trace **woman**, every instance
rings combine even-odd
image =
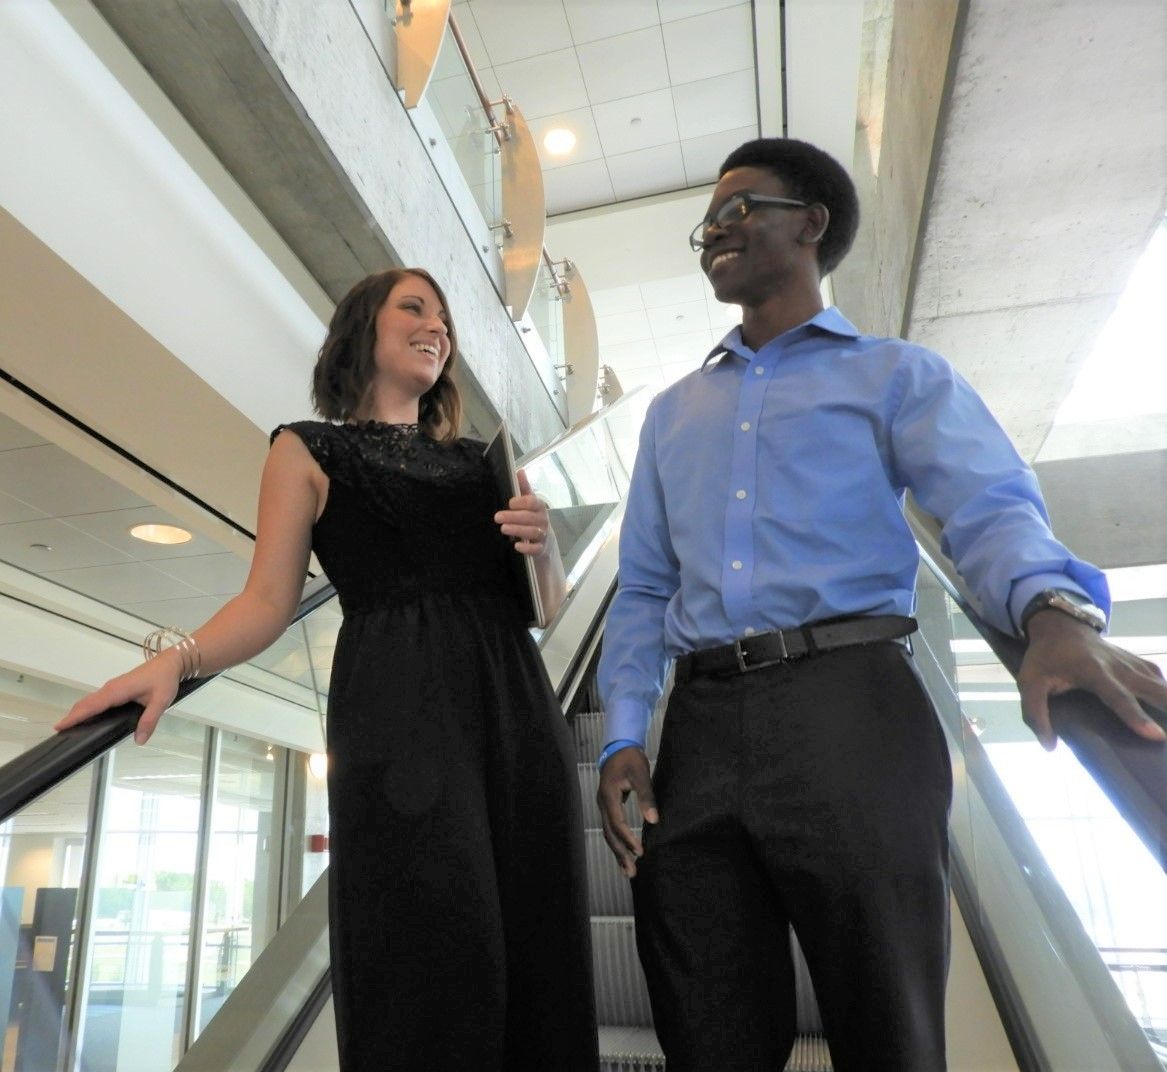
[[[481,443],[456,437],[461,404],[450,374],[457,357],[456,335],[443,293],[428,272],[412,269],[382,272],[359,282],[337,307],[314,372],[314,403],[327,422],[300,422],[277,429],[262,477],[255,554],[245,589],[192,635],[77,703],[58,725],[59,730],[129,700],[145,706],[134,739],[146,741],[186,675],[218,671],[253,657],[283,633],[296,606],[313,549],[339,593],[345,619],[336,647],[329,702],[330,906],[333,987],[342,1071],[445,1069],[594,1071],[598,1067],[578,795],[566,726],[523,618],[506,556],[516,552],[533,557],[543,601],[552,614],[565,596],[563,570],[545,507],[521,477],[521,493],[500,512]]]

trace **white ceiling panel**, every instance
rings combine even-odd
[[[44,444],[46,441],[41,437],[27,428],[3,414],[0,414],[0,451],[5,451]]]
[[[62,521],[52,518],[40,519],[0,526],[0,541],[4,560],[17,567],[35,573],[127,562],[131,561],[130,556],[98,540],[88,536]]]
[[[124,562],[114,565],[102,565],[85,568],[54,571],[37,571],[54,582],[104,602],[119,606],[163,599],[193,598],[204,594],[148,564],[137,562]]]
[[[562,0],[573,39],[579,45],[605,38],[659,25],[657,0]]]
[[[670,85],[670,72],[666,60],[661,28],[655,27],[600,40],[577,47],[578,57],[589,99],[595,104],[666,88]]]
[[[631,312],[596,318],[598,338],[601,346],[613,343],[623,343],[653,338],[651,327],[646,313],[641,310]]]
[[[675,105],[679,135],[683,139],[690,139],[748,126],[757,128],[757,106],[755,76],[752,69],[672,87],[672,94]]]
[[[699,276],[692,274],[645,282],[638,287],[646,307],[675,305],[687,302],[706,301],[706,295]],[[696,255],[694,255],[694,266],[696,267]]]
[[[569,48],[534,56],[514,62],[496,66],[494,71],[503,92],[514,100],[525,118],[529,119],[586,107],[589,101],[575,51]]]
[[[701,300],[674,305],[653,307],[647,313],[654,339],[659,340],[671,336],[690,334],[698,331],[707,332],[710,328],[706,302]]]
[[[625,393],[630,392],[634,387],[645,386],[655,393],[665,386],[665,381],[659,363],[649,368],[631,369],[619,372],[619,378]]]
[[[96,472],[52,443],[0,453],[0,484],[8,493],[53,516],[88,513],[99,509],[122,508],[147,505],[145,500]]]
[[[665,23],[683,19],[687,19],[714,11],[722,11],[741,6],[749,7],[749,0],[657,0],[661,21]]]
[[[452,8],[452,14],[475,67],[480,71],[492,66],[492,61],[485,47],[473,10],[467,2],[456,3]],[[443,47],[440,59],[445,60],[445,47],[449,46],[456,51],[451,35],[447,33],[443,41]]]
[[[667,338],[657,338],[657,349],[659,361],[663,368],[678,365],[684,366],[685,370],[698,369],[719,338],[715,332],[707,330],[674,335]]]
[[[642,310],[645,304],[639,284],[631,284],[623,286],[589,291],[594,313],[597,317]]]
[[[242,590],[248,575],[248,564],[230,553],[219,553],[172,560],[154,564],[171,576],[209,595],[232,597]]]
[[[0,526],[42,518],[48,516],[43,512],[13,496],[0,493]]]
[[[683,140],[680,144],[686,172],[687,182],[689,186],[716,182],[720,166],[729,153],[745,142],[758,137],[758,129],[756,125],[740,127]]]
[[[603,158],[603,152],[591,107],[553,114],[529,121],[528,125],[535,142],[542,166],[546,170]],[[548,152],[542,143],[547,132],[553,128],[569,129],[576,137],[576,144],[568,156],[556,156]]]
[[[628,200],[660,192],[664,189],[680,189],[685,187],[685,172],[679,144],[675,141],[634,152],[608,156],[608,167],[617,200]]]
[[[470,5],[491,66],[573,47],[573,42],[563,6],[558,0],[540,0],[536,4],[526,0],[471,0]]]
[[[177,599],[153,599],[125,605],[123,609],[140,617],[145,621],[160,626],[171,626],[188,630],[192,630],[208,619],[221,608],[225,601],[209,595],[203,595]],[[254,659],[250,662],[259,663],[259,659]]]
[[[166,545],[148,543],[130,535],[129,528],[141,524],[164,524],[182,526],[171,514],[153,505],[126,510],[112,510],[68,517],[67,522],[70,526],[136,560],[163,560],[219,553],[222,547],[208,538],[195,533],[187,543]]]
[[[657,368],[660,363],[656,343],[649,338],[637,341],[618,343],[601,343],[600,352],[602,361],[620,370],[618,374],[623,384],[623,378],[627,370],[647,368]]]
[[[683,20],[665,23],[662,28],[669,69],[674,84],[707,79],[714,76],[753,68],[754,60],[752,10],[747,4],[721,10],[709,11]]]
[[[670,90],[662,90],[597,105],[594,110],[602,145],[607,155],[616,155],[664,144],[678,140],[678,131],[672,98]]]
[[[544,189],[548,215],[569,212],[578,209],[612,202],[615,198],[606,163],[603,159],[559,167],[544,173]]]

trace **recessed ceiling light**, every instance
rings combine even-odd
[[[576,136],[571,130],[564,128],[553,128],[546,133],[543,140],[544,146],[548,152],[554,155],[562,155],[571,151],[576,143]]]
[[[132,536],[145,542],[165,545],[182,544],[190,541],[193,537],[189,531],[173,525],[152,523],[133,526],[129,531]]]

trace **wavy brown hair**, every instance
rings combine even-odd
[[[457,335],[444,292],[428,271],[418,268],[394,268],[368,276],[355,284],[336,307],[319,353],[313,375],[312,398],[316,411],[325,419],[350,421],[363,418],[369,402],[375,371],[376,316],[396,285],[408,276],[420,277],[432,286],[446,314],[450,352],[437,381],[419,400],[419,423],[425,432],[439,442],[451,442],[457,438],[461,417],[461,398],[451,374],[458,355]]]

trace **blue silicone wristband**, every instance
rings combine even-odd
[[[597,769],[602,770],[603,766],[610,757],[615,753],[627,747],[642,747],[639,742],[629,739],[617,739],[607,744],[600,753],[597,760]]]

